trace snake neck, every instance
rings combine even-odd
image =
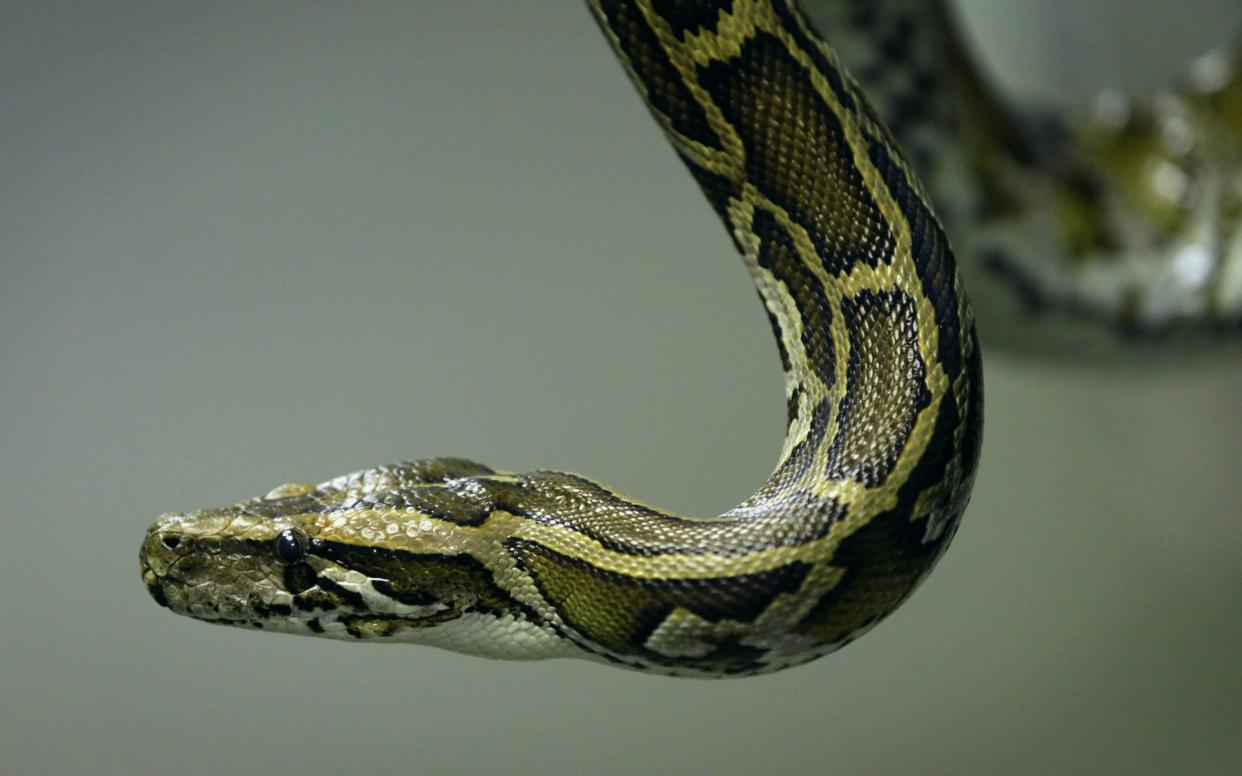
[[[946,0],[810,0],[809,9],[831,34],[842,58],[870,96],[927,185],[972,286],[985,336],[1014,350],[1042,352],[1067,357],[1136,352],[1139,343],[1162,354],[1215,342],[1242,327],[1242,102],[1237,53],[1214,52],[1198,62],[1176,87],[1149,101],[1106,95],[1090,115],[1021,111],[1009,104],[981,67]]]

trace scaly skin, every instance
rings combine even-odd
[[[970,311],[946,239],[918,184],[861,94],[790,0],[739,0],[687,3],[670,0],[594,0],[593,12],[654,116],[724,222],[745,261],[773,323],[786,373],[789,431],[776,470],[755,495],[720,517],[693,518],[659,511],[584,478],[552,471],[508,476],[463,460],[435,459],[369,470],[316,486],[296,484],[233,507],[164,516],[151,527],[142,549],[143,578],[155,599],[176,612],[218,623],[342,638],[426,643],[481,655],[519,659],[572,655],[665,674],[713,677],[762,673],[809,661],[856,639],[905,600],[944,552],[966,507],[978,457],[981,429],[980,359]]]

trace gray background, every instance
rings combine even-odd
[[[375,463],[436,454],[464,454],[503,468],[563,467],[599,477],[644,499],[694,513],[721,510],[744,498],[772,467],[784,426],[780,374],[764,316],[725,235],[638,101],[583,8],[572,2],[332,3],[48,3],[0,2],[0,431],[5,444],[0,484],[0,770],[16,773],[197,773],[302,769],[307,772],[1009,772],[1127,768],[1140,772],[1223,772],[1242,757],[1242,535],[1238,515],[1241,360],[1235,355],[1160,372],[1077,372],[989,355],[986,446],[974,502],[953,549],[916,597],[871,635],[835,656],[773,677],[716,683],[656,679],[580,662],[494,663],[424,648],[355,645],[207,627],[156,608],[139,583],[135,557],[146,523],[161,511],[230,502],[290,480],[318,480]],[[970,23],[1013,88],[1073,101],[1112,81],[1148,89],[1194,53],[1236,29],[1242,13],[1231,0],[973,1]]]

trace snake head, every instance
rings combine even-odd
[[[155,601],[177,613],[212,622],[261,628],[281,622],[288,624],[299,602],[297,597],[315,585],[316,572],[306,563],[312,533],[318,533],[310,516],[286,503],[278,515],[266,515],[280,500],[258,501],[226,508],[164,514],[149,527],[140,552],[142,580]],[[266,503],[268,510],[258,509]]]
[[[477,471],[449,458],[371,469],[317,485],[285,485],[262,497],[228,507],[162,515],[150,526],[140,551],[141,578],[154,599],[174,612],[217,624],[339,638],[414,641],[487,654],[488,639],[479,637],[491,627],[526,633],[520,646],[536,648],[547,640],[533,613],[496,583],[497,573],[478,559],[496,555],[484,551],[494,540],[487,531],[472,525],[485,507],[477,481],[459,476]]]

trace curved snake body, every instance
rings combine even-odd
[[[947,241],[919,184],[864,96],[791,0],[592,0],[591,9],[641,95],[733,237],[772,320],[786,374],[789,432],[775,471],[753,497],[719,517],[694,518],[662,512],[579,476],[548,471],[509,475],[456,459],[432,459],[372,469],[317,485],[290,485],[231,507],[165,515],[151,526],[141,552],[142,578],[157,601],[176,612],[216,623],[350,639],[420,642],[495,658],[579,656],[658,673],[708,677],[758,674],[805,662],[851,642],[898,606],[928,573],[951,540],[968,501],[982,437],[980,357],[970,310]]]

